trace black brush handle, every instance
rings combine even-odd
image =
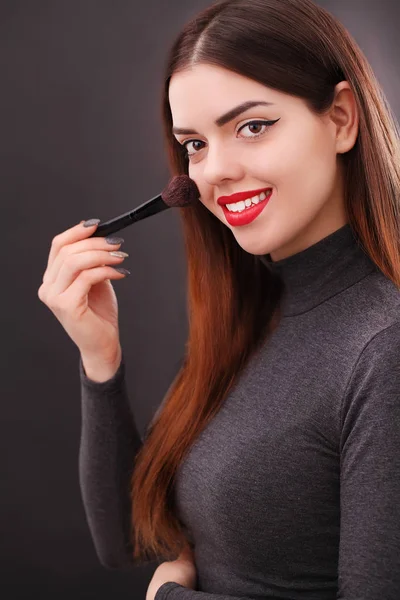
[[[163,200],[161,194],[160,194],[139,206],[133,210],[118,216],[112,219],[99,224],[94,233],[89,237],[95,237],[108,236],[121,230],[136,222],[163,211],[170,208]]]

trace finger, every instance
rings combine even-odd
[[[54,284],[59,275],[59,272],[66,260],[71,260],[70,255],[83,253],[94,250],[113,251],[117,250],[121,245],[121,243],[113,244],[108,244],[103,237],[92,237],[72,243],[64,245],[59,251],[55,257],[52,264],[44,274],[43,281],[46,285],[46,287]],[[98,266],[98,264],[94,265],[90,263],[90,266]]]
[[[66,230],[55,236],[52,241],[48,259],[47,268],[46,270],[50,268],[61,248],[67,244],[70,244],[80,240],[88,238],[92,235],[98,224],[87,227],[83,227],[84,220],[80,222],[80,223]]]
[[[57,297],[57,305],[60,307],[66,307],[69,313],[80,310],[78,309],[86,310],[87,304],[87,297],[92,286],[103,281],[121,279],[127,276],[117,271],[109,266],[100,266],[102,267],[93,268],[82,272],[67,289],[66,291]]]
[[[49,285],[49,291],[52,296],[56,296],[64,293],[81,274],[94,268],[103,267],[107,269],[107,274],[110,274],[110,270],[115,271],[108,265],[118,265],[122,263],[125,258],[112,256],[109,251],[103,250],[90,250],[83,252],[70,254],[62,263],[53,284]],[[90,277],[85,275],[83,277]]]

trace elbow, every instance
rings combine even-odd
[[[110,556],[112,555],[108,555],[99,557],[99,561],[102,567],[106,569],[111,571],[122,570],[131,570],[135,566],[133,561],[131,561],[126,557],[122,561],[120,557]]]
[[[136,566],[131,553],[122,551],[118,552],[112,552],[101,549],[96,548],[96,552],[98,559],[100,563],[105,569],[113,571],[120,570],[130,570]]]
[[[113,570],[111,571],[119,570],[122,568],[121,563],[112,556],[99,556],[99,561],[102,567],[103,567],[108,570]]]

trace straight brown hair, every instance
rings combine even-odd
[[[301,98],[316,115],[323,115],[331,107],[336,83],[347,80],[354,94],[359,114],[359,131],[354,147],[339,157],[345,168],[345,204],[350,225],[364,250],[384,274],[400,288],[399,224],[400,170],[399,126],[365,56],[345,27],[330,13],[310,0],[223,0],[213,4],[187,23],[172,45],[167,59],[162,101],[162,115],[167,154],[172,175],[188,174],[188,160],[172,132],[172,119],[168,96],[170,77],[201,62],[220,66],[282,92]],[[198,436],[216,414],[250,358],[262,346],[280,322],[281,283],[258,258],[244,251],[237,243],[230,230],[199,202],[194,206],[179,209],[183,230],[187,264],[189,331],[183,363],[146,433],[143,445],[136,458],[131,482],[133,555],[134,562],[147,562],[155,559],[174,560],[189,543],[184,527],[175,510],[174,479],[178,468]]]

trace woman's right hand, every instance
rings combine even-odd
[[[118,305],[111,279],[122,279],[125,275],[118,272],[111,265],[120,265],[125,258],[112,256],[109,252],[118,250],[122,243],[110,245],[106,242],[104,237],[91,237],[98,224],[85,228],[81,223],[55,236],[52,241],[46,270],[43,277],[43,282],[38,291],[39,299],[49,307],[81,352],[82,357],[95,359],[110,364],[121,354],[118,320]]]

